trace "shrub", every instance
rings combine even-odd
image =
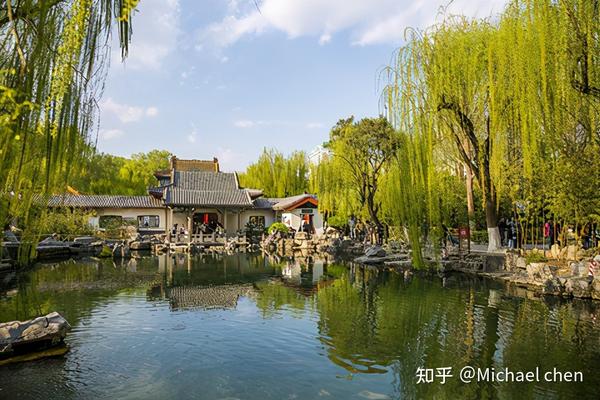
[[[289,227],[284,224],[280,222],[275,222],[269,227],[268,232],[270,234],[277,232],[288,233],[289,231]]]
[[[488,240],[488,231],[486,230],[475,230],[471,231],[471,241],[478,244],[487,244]]]
[[[526,264],[544,262],[548,261],[548,260],[543,253],[536,251],[532,251],[527,253],[525,257],[526,263]]]
[[[94,233],[94,228],[89,224],[89,220],[92,215],[91,213],[76,209],[72,211],[68,209],[58,209],[54,210],[50,210],[40,223],[40,232],[47,234],[54,233],[61,235],[88,235]]]
[[[98,257],[105,258],[112,257],[112,252],[110,248],[106,245],[104,245]]]

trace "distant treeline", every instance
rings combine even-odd
[[[137,153],[128,158],[102,153],[95,154],[86,159],[82,165],[74,171],[74,175],[69,184],[80,193],[91,194],[107,194],[140,195],[146,194],[149,187],[158,185],[156,179],[153,175],[155,171],[168,168],[171,153],[165,150],[153,150],[147,153]]]

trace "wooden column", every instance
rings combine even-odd
[[[225,235],[226,238],[228,236],[227,225],[227,211],[226,208],[223,212],[223,224]]]
[[[192,229],[193,213],[193,209],[188,209],[187,217],[187,221],[188,239],[188,243],[189,245],[192,241]]]
[[[173,211],[171,207],[168,207],[165,214],[166,214],[165,223],[166,224],[165,229],[167,243],[171,243],[171,229],[173,222]]]

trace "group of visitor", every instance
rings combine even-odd
[[[598,224],[588,223],[578,227],[574,225],[563,225],[558,222],[548,220],[540,227],[541,231],[534,232],[533,236],[537,238],[540,233],[543,237],[542,247],[550,249],[555,243],[562,247],[567,245],[570,237],[574,237],[579,241],[581,246],[585,249],[596,247],[600,245],[600,228]],[[524,229],[524,225],[512,217],[508,219],[501,218],[498,223],[502,245],[511,249],[522,248],[526,241]],[[528,238],[531,233],[531,226],[528,229]]]
[[[349,237],[353,240],[361,241],[366,243],[382,245],[384,239],[385,229],[382,225],[378,225],[367,220],[364,223],[353,215],[351,215],[348,220],[347,224]]]
[[[508,219],[502,218],[501,217],[498,223],[498,227],[500,236],[501,244],[503,247],[507,247],[513,249],[520,247],[517,239],[523,235],[520,235],[521,227],[515,219],[512,217]]]
[[[207,223],[203,223],[195,225],[194,229],[194,233],[197,234],[210,234],[215,233],[218,235],[223,233],[224,229],[223,225],[219,222],[215,220],[212,220]]]

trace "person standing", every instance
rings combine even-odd
[[[504,218],[500,218],[499,222],[498,223],[499,232],[500,236],[501,246],[506,246],[506,229],[507,227],[506,222]]]
[[[543,245],[543,249],[545,249],[546,244],[550,242],[550,223],[548,220],[544,225],[543,235],[544,237]]]
[[[517,226],[515,221],[514,218],[511,218],[508,224],[508,233],[509,237],[508,246],[509,248],[514,249],[516,246],[517,234]]]
[[[356,233],[355,229],[356,225],[356,221],[354,215],[351,215],[348,221],[349,233],[351,239],[356,239]]]
[[[359,220],[357,220],[355,227],[355,239],[360,240],[362,240],[363,234],[363,225],[361,221]]]

